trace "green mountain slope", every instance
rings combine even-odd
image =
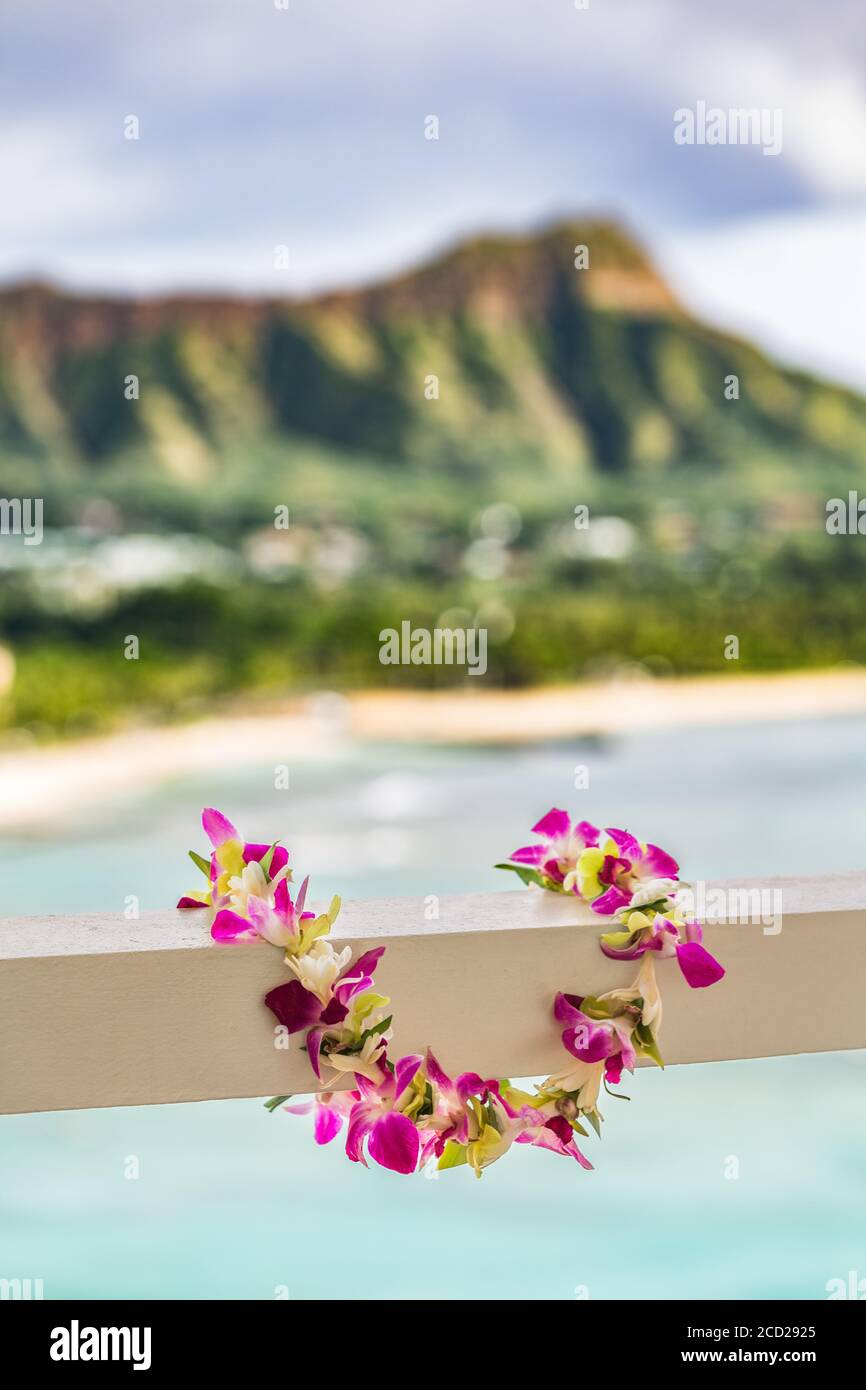
[[[299,302],[192,297],[140,301],[75,297],[35,284],[0,293],[0,497],[44,498],[46,544],[27,548],[19,536],[0,536],[0,643],[14,658],[15,681],[0,696],[0,722],[42,734],[74,733],[133,717],[197,713],[211,700],[325,687],[409,683],[427,687],[469,680],[460,669],[380,665],[379,632],[407,620],[422,627],[478,624],[490,631],[488,682],[508,685],[618,672],[651,674],[768,669],[866,660],[862,607],[866,564],[861,535],[833,536],[825,528],[826,499],[866,487],[866,401],[851,392],[781,368],[746,343],[718,333],[687,314],[637,246],[610,223],[575,223],[535,236],[475,239],[423,268],[368,289]],[[142,660],[122,659],[127,635],[140,637]],[[575,248],[586,246],[590,266],[575,268]],[[275,527],[275,512],[289,508],[289,529]],[[739,378],[739,398],[727,399],[726,380]],[[575,524],[584,505],[592,512],[588,530]],[[728,661],[729,636],[740,641],[740,657]]]
[[[482,480],[531,463],[537,484],[593,477],[656,479],[682,464],[703,471],[738,467],[746,456],[808,454],[816,460],[860,461],[866,454],[866,402],[849,392],[779,368],[751,347],[707,328],[683,312],[637,246],[609,223],[565,224],[536,237],[474,240],[425,268],[370,289],[300,302],[181,298],[137,302],[73,297],[36,285],[0,294],[0,487],[45,477],[76,487],[124,476],[192,492],[223,485],[235,469],[244,475],[256,451],[276,451],[283,460],[302,457],[311,446],[351,466],[359,460],[392,472],[404,465]],[[739,376],[740,400],[725,400],[725,377]],[[589,268],[575,269],[574,247],[588,246]],[[125,399],[125,381],[138,376],[139,399]]]

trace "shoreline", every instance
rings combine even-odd
[[[202,773],[213,767],[216,749],[221,769],[286,760],[287,756],[320,756],[350,742],[403,742],[441,744],[515,743],[610,735],[648,729],[841,716],[866,712],[866,670],[846,669],[827,671],[592,682],[515,691],[377,691],[295,698],[259,712],[214,714],[192,724],[134,728],[71,743],[0,751],[0,832],[32,830],[105,797],[156,787],[174,778]]]

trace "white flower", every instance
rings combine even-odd
[[[241,915],[246,915],[248,898],[252,896],[262,899],[267,902],[270,898],[266,876],[259,862],[254,861],[245,865],[240,875],[231,877],[229,883],[231,907]]]
[[[380,1058],[385,1053],[387,1044],[394,1032],[388,1028],[383,1034],[373,1035],[366,1039],[360,1051],[356,1053],[331,1052],[325,1061],[337,1072],[363,1075],[375,1085],[382,1082],[382,1074],[378,1064]]]
[[[680,885],[675,879],[659,878],[646,881],[640,884],[633,893],[630,904],[621,911],[628,913],[645,905],[660,900],[669,898]]]
[[[641,1015],[642,1022],[652,1031],[654,1038],[658,1037],[662,1020],[662,1001],[656,978],[652,952],[647,952],[642,956],[637,978],[631,987],[609,991],[601,997],[606,1000],[613,1000],[632,1005],[637,998],[642,998],[643,1004]]]
[[[242,916],[248,916],[248,899],[254,897],[269,905],[273,904],[274,889],[282,878],[291,877],[287,866],[280,870],[269,883],[260,863],[255,860],[244,865],[241,875],[229,878],[230,906]]]
[[[324,1006],[331,1000],[334,983],[351,960],[352,952],[348,946],[338,953],[328,940],[319,937],[303,956],[287,956],[286,961],[305,988],[316,996]]]
[[[642,959],[636,984],[643,999],[642,1021],[652,1031],[654,1038],[658,1037],[662,1021],[662,1001],[656,978],[654,964],[651,955],[648,951]]]
[[[540,1088],[542,1092],[561,1090],[570,1093],[579,1092],[578,1105],[581,1110],[591,1110],[596,1109],[606,1062],[602,1061],[590,1063],[575,1058],[565,1071],[549,1077]]]

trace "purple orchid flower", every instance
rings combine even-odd
[[[656,916],[652,921],[630,931],[627,926],[622,932],[607,933],[600,938],[602,952],[613,959],[630,960],[637,959],[649,951],[656,951],[662,959],[676,957],[687,984],[692,988],[706,988],[724,977],[726,971],[702,944],[703,934],[702,925],[693,919],[678,925],[668,917]]]
[[[600,891],[591,900],[592,910],[602,915],[612,915],[630,903],[633,893],[642,883],[652,880],[677,880],[679,871],[678,863],[668,854],[653,844],[642,844],[630,832],[608,828],[605,832],[609,837],[609,845],[617,851],[613,854],[606,846],[604,859],[593,878],[597,878],[595,885]]]
[[[512,862],[535,868],[555,884],[562,886],[567,878],[575,873],[578,861],[584,849],[598,846],[599,830],[585,820],[573,825],[567,811],[553,808],[532,827],[532,833],[542,837],[540,843],[519,848],[510,856]],[[577,891],[573,884],[568,884],[565,891]]]
[[[499,1082],[489,1079],[485,1080],[478,1073],[472,1072],[461,1073],[453,1080],[446,1074],[429,1048],[426,1055],[426,1072],[428,1080],[433,1084],[436,1101],[431,1125],[436,1131],[435,1153],[440,1156],[449,1139],[461,1144],[466,1144],[470,1136],[470,1113],[468,1102],[471,1097],[479,1097],[485,1104],[490,1094],[500,1098]]]
[[[630,1029],[616,1018],[595,1021],[582,1011],[583,997],[558,992],[554,1004],[554,1018],[563,1025],[562,1042],[567,1051],[578,1060],[587,1064],[604,1063],[604,1079],[612,1084],[619,1084],[623,1070],[634,1071],[636,1053],[631,1041]]]
[[[325,1003],[296,979],[276,987],[265,996],[265,1004],[290,1034],[310,1029],[306,1041],[309,1058],[317,1079],[321,1079],[320,1062],[321,1045],[328,1028],[338,1027],[347,1016],[351,999],[371,988],[375,969],[386,947],[376,947],[363,954],[354,964],[347,964],[332,986],[329,999]]]
[[[246,905],[249,916],[245,917],[230,908],[220,908],[211,927],[211,934],[215,941],[226,942],[261,937],[276,946],[286,947],[298,939],[304,922],[314,919],[315,913],[304,910],[309,878],[303,880],[295,904],[291,899],[286,878],[280,879],[275,888],[273,905],[254,895],[248,896]]]
[[[542,1148],[573,1159],[583,1168],[590,1172],[594,1166],[578,1147],[574,1129],[567,1119],[561,1114],[554,1114],[545,1118],[542,1112],[534,1110],[535,1122],[529,1122],[526,1128],[516,1137],[516,1142]]]
[[[360,1092],[346,1090],[334,1092],[321,1092],[308,1101],[286,1105],[282,1107],[286,1112],[296,1114],[307,1114],[314,1111],[314,1139],[317,1144],[322,1145],[330,1143],[340,1133],[345,1119],[349,1117],[354,1106],[361,1099]]]
[[[414,1099],[416,1091],[415,1081],[425,1060],[418,1054],[400,1058],[392,1071],[384,1062],[380,1062],[381,1080],[375,1085],[362,1075],[357,1077],[362,1098],[353,1108],[349,1121],[346,1145],[346,1153],[350,1160],[367,1166],[364,1147],[371,1158],[381,1166],[402,1174],[414,1173],[421,1155],[421,1139],[416,1123],[401,1109]]]
[[[270,845],[243,841],[235,827],[224,814],[213,808],[205,808],[202,813],[202,826],[212,847],[210,858],[209,889],[205,894],[184,894],[176,905],[182,909],[198,909],[208,906],[216,913],[230,900],[229,881],[232,877],[241,876],[248,865],[261,862],[271,849]],[[289,855],[285,847],[278,844],[273,847],[268,873],[271,882],[287,868]],[[197,862],[204,868],[204,861],[197,858]]]
[[[202,814],[202,826],[216,853],[230,843],[242,844],[242,863],[260,862],[266,855],[271,846],[265,843],[243,842],[238,831],[224,814],[212,808],[206,808]],[[269,871],[272,878],[287,865],[289,856],[286,848],[278,844],[274,848]]]

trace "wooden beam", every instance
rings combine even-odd
[[[202,914],[170,911],[144,914],[136,922],[112,915],[0,920],[0,1113],[129,1105],[307,1092],[312,1078],[298,1038],[287,1052],[274,1047],[274,1020],[261,1001],[267,990],[289,978],[280,952],[262,943],[219,946],[212,942]],[[359,952],[377,943],[387,946],[376,981],[393,1000],[396,1032],[391,1055],[432,1047],[447,1069],[516,1077],[546,1074],[564,1060],[550,1008],[555,991],[596,992],[631,982],[636,966],[606,959],[596,944],[603,923],[576,899],[529,890],[500,893],[360,901],[345,904],[332,939]],[[728,969],[727,978],[707,991],[689,991],[673,961],[659,963],[664,1007],[661,1046],[669,1064],[866,1047],[866,872],[824,879],[780,879],[707,885],[706,943]],[[757,890],[781,892],[782,929],[726,920],[734,913],[712,905],[721,889],[726,896]]]

